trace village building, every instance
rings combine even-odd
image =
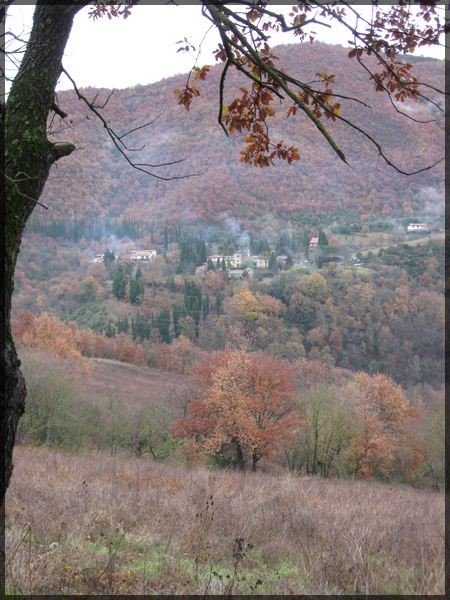
[[[256,268],[268,268],[269,264],[269,260],[267,257],[259,256],[250,256],[250,260],[254,262]]]
[[[309,242],[309,248],[312,249],[316,249],[318,246],[319,242],[319,238],[317,237],[312,237]]]
[[[429,231],[429,227],[428,224],[424,223],[410,223],[407,227],[407,233],[421,233],[425,232],[425,233]]]
[[[146,261],[150,260],[155,257],[156,257],[157,253],[156,250],[133,250],[128,253],[129,260],[130,259],[134,261]]]
[[[208,256],[208,260],[210,260],[215,267],[221,269],[223,260],[227,269],[233,268],[237,268],[241,267],[242,263],[242,254],[238,253],[231,256],[221,255],[212,255]]]
[[[94,258],[89,261],[92,263],[103,263],[104,261],[104,254],[99,254],[94,257]]]

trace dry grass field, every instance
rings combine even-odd
[[[278,474],[210,471],[202,467],[185,469],[118,455],[95,454],[73,455],[50,449],[18,446],[15,455],[15,473],[7,496],[6,539],[7,593],[26,594],[304,594],[353,594],[435,595],[444,593],[444,495],[381,483],[322,479]]]
[[[375,232],[368,233],[342,234],[333,234],[334,244],[341,249],[350,249],[353,254],[359,251],[364,258],[370,252],[377,254],[380,249],[386,249],[393,246],[406,244],[410,246],[415,246],[421,244],[426,244],[430,241],[441,242],[445,241],[445,232],[435,232],[425,235],[395,233]]]
[[[89,398],[89,402],[95,402],[96,398],[101,398],[105,396],[113,397],[134,406],[152,405],[159,408],[164,407],[168,409],[174,419],[183,414],[182,406],[188,392],[188,384],[187,377],[179,374],[107,359],[91,358],[89,362],[92,370],[88,373],[79,373],[76,379],[77,383]]]

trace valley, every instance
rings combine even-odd
[[[445,385],[445,222],[443,165],[406,177],[380,160],[379,153],[355,131],[333,120],[329,128],[346,152],[348,163],[338,162],[327,145],[316,141],[313,125],[276,112],[270,135],[299,145],[301,160],[261,170],[238,161],[244,134],[225,136],[217,123],[219,66],[212,66],[189,112],[180,105],[174,92],[185,84],[185,75],[117,91],[89,88],[82,92],[99,103],[101,114],[129,140],[143,164],[169,162],[159,172],[167,181],[132,169],[73,91],[57,93],[58,106],[70,115],[70,126],[49,122],[51,140],[76,144],[77,151],[53,165],[41,201],[27,222],[16,267],[12,305],[12,331],[27,386],[26,408],[18,427],[14,469],[6,507],[7,588],[8,594],[190,594],[423,595],[444,593]],[[335,75],[345,117],[365,126],[404,169],[419,169],[444,153],[444,131],[436,90],[443,80],[443,61],[410,57],[419,78],[428,81],[430,98],[407,101],[408,120],[398,112],[395,101],[377,98],[343,47],[318,43],[277,46],[280,64],[312,82],[326,68]],[[240,73],[229,73],[232,86],[243,85]]]

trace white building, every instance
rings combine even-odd
[[[417,233],[428,232],[429,228],[428,224],[422,223],[410,223],[407,227],[407,232],[410,233]]]
[[[94,263],[100,263],[104,262],[104,254],[98,254],[89,262]]]
[[[223,259],[227,269],[234,268],[240,268],[242,264],[242,254],[238,253],[231,256],[221,255],[212,255],[208,256],[208,260],[211,260],[215,268],[221,268]]]
[[[267,257],[259,256],[251,256],[250,259],[251,260],[255,263],[255,267],[258,268],[268,268],[269,264],[269,260]]]
[[[131,250],[128,255],[131,260],[136,261],[146,261],[150,260],[155,257],[156,257],[157,253],[156,250]]]

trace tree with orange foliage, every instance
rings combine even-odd
[[[80,350],[81,339],[77,328],[72,324],[65,324],[58,317],[50,315],[46,313],[36,316],[28,312],[24,312],[19,315],[19,320],[12,322],[13,331],[16,338],[20,340],[24,346],[43,350],[59,358],[65,358],[74,359],[82,363],[85,363]]]
[[[250,458],[253,472],[261,458],[270,458],[280,446],[290,439],[300,427],[300,420],[293,412],[289,403],[294,391],[292,382],[293,374],[289,363],[268,357],[262,353],[247,353],[243,351],[226,350],[215,354],[198,365],[195,376],[200,386],[200,393],[189,403],[186,416],[178,421],[172,431],[175,436],[190,440],[192,450],[213,455],[221,461],[243,470]]]
[[[280,316],[284,313],[286,306],[279,300],[261,292],[252,292],[245,284],[237,289],[232,297],[226,299],[224,303],[224,307],[227,329],[232,331],[235,326],[237,326],[244,339],[253,339],[258,329],[261,333],[273,331],[278,327]]]
[[[411,411],[402,388],[389,377],[382,374],[371,375],[361,372],[353,378],[353,385],[356,392],[356,398],[355,407],[361,431],[353,438],[350,451],[355,470],[365,479],[369,479],[378,474],[387,479],[391,473],[395,457],[395,451],[402,439],[402,434],[405,426],[410,421]]]
[[[157,347],[157,367],[162,370],[176,372],[181,374],[185,374],[195,361],[196,354],[199,352],[189,338],[183,335],[181,335],[170,344],[159,344]]]

